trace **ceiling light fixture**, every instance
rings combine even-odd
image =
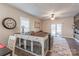
[[[51,20],[54,20],[55,18],[54,14],[51,14]]]

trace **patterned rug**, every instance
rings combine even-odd
[[[72,55],[71,51],[67,42],[64,38],[58,37],[54,37],[53,44],[53,48],[51,56],[72,56]]]
[[[79,56],[79,41],[77,41],[73,38],[66,38],[67,41],[69,45],[73,56]]]

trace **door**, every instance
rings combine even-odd
[[[61,36],[62,34],[62,24],[51,24],[51,35],[56,36]]]

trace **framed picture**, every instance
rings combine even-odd
[[[36,21],[35,20],[34,27],[36,28],[40,28],[40,22]]]

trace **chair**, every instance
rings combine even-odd
[[[16,38],[15,36],[9,36],[8,43],[8,48],[12,50],[12,55],[14,55],[15,50]]]

